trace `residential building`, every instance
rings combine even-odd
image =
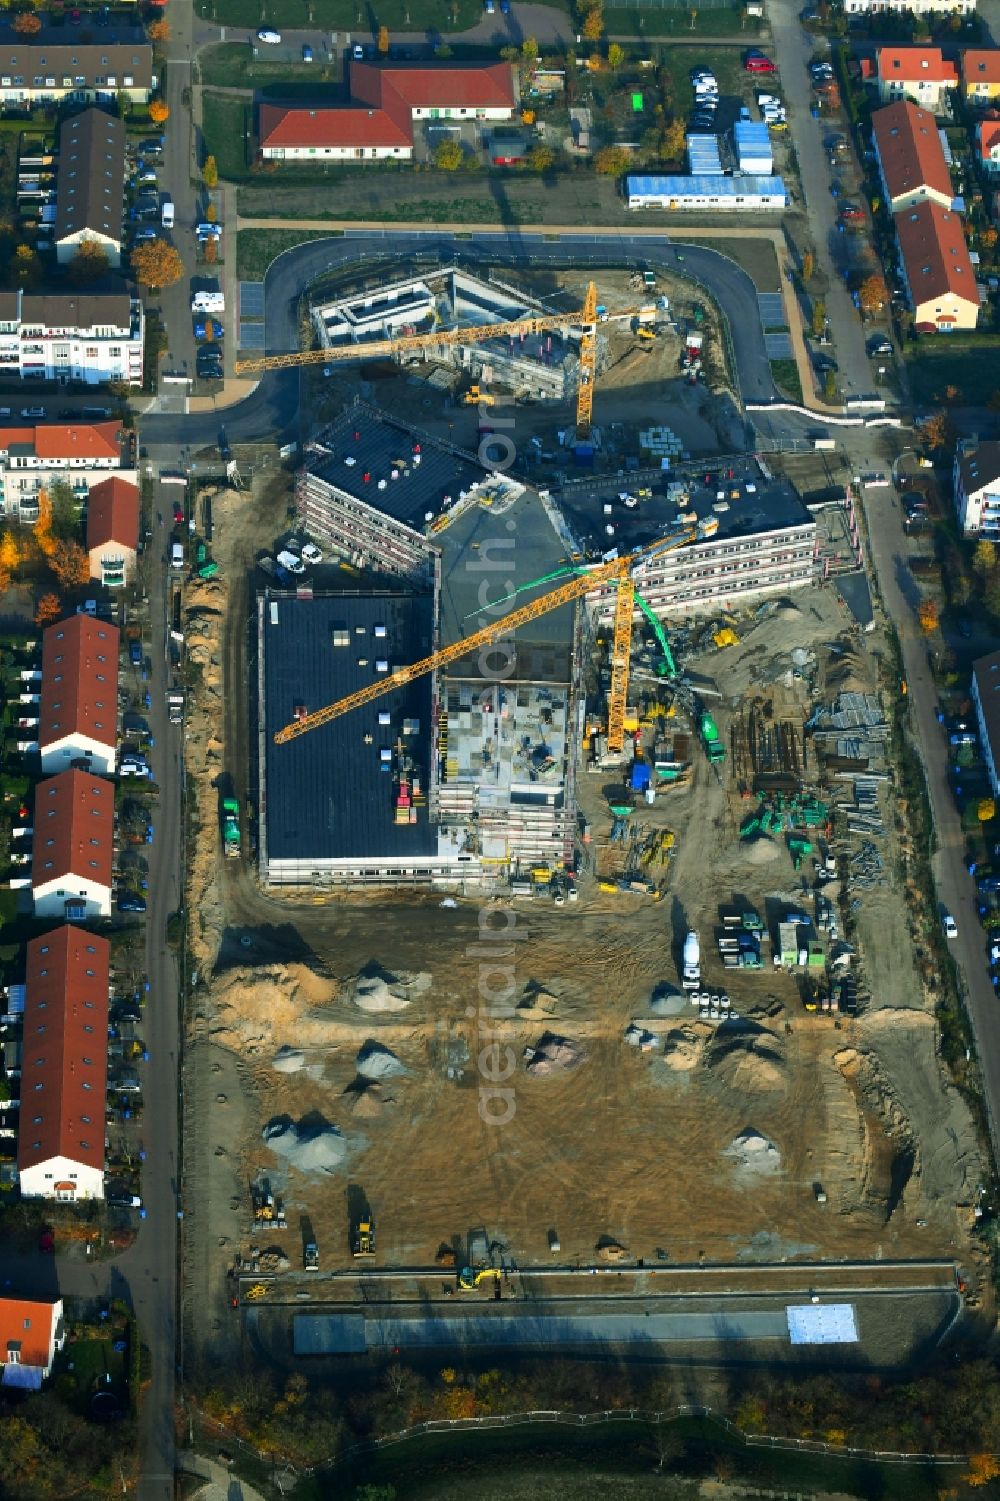
[[[971,696],[976,709],[979,732],[981,755],[987,767],[992,791],[995,798],[1000,798],[1000,710],[1000,651],[978,658],[973,665]]]
[[[86,544],[90,562],[90,576],[108,588],[121,587],[133,577],[136,563],[139,535],[140,500],[138,486],[116,475],[92,485],[87,503]]]
[[[13,44],[0,45],[0,109],[62,103],[116,103],[119,95],[124,95],[133,103],[146,103],[157,86],[151,45],[137,33],[136,40],[90,44],[75,40],[63,42],[14,39]]]
[[[93,386],[119,380],[133,386],[141,385],[144,335],[143,302],[127,293],[85,293],[74,295],[30,294],[20,291],[0,292],[0,373],[60,382],[77,381]]]
[[[953,464],[953,498],[959,522],[965,535],[1000,538],[1000,442],[963,439],[956,446]]]
[[[414,153],[415,123],[427,121],[433,126],[471,124],[478,129],[486,122],[512,120],[518,104],[517,72],[507,63],[414,65],[351,63],[349,82],[351,103],[342,107],[288,107],[263,103],[259,109],[259,146],[262,159],[275,161],[322,160],[356,162],[381,159],[412,160]]]
[[[847,15],[880,13],[895,14],[905,14],[910,13],[948,15],[956,14],[965,15],[974,14],[977,0],[844,0],[844,10]]]
[[[71,1202],[104,1198],[105,1118],[107,1088],[110,945],[105,938],[69,924],[28,942],[27,949],[17,1164],[21,1196]]]
[[[39,742],[42,770],[49,775],[65,770],[75,761],[87,761],[92,772],[110,776],[115,771],[118,717],[118,677],[120,634],[116,626],[82,612],[50,626],[43,632],[43,642]]]
[[[1000,175],[1000,115],[993,111],[977,123],[975,129],[976,146],[980,162],[985,173],[992,177]]]
[[[712,175],[672,176],[650,176],[629,176],[626,180],[626,196],[629,209],[732,211],[739,212],[757,209],[782,210],[787,206],[787,190],[781,177],[738,176],[729,178]]]
[[[85,498],[93,486],[108,477],[110,470],[134,485],[137,481],[133,435],[124,430],[118,420],[90,424],[70,425],[59,424],[0,426],[0,514],[32,525],[38,518],[38,492],[58,480],[69,484],[79,498]]]
[[[124,120],[94,106],[65,120],[60,129],[54,243],[58,263],[65,264],[72,260],[84,240],[94,241],[103,250],[111,267],[116,268],[121,264],[126,134]]]
[[[962,217],[929,200],[895,214],[895,221],[901,272],[918,332],[944,332],[975,329],[978,320],[980,300],[974,272],[966,243]]]
[[[38,1390],[51,1372],[56,1353],[63,1349],[66,1336],[65,1331],[63,1302],[61,1298],[24,1298],[4,1293],[0,1298],[0,1362],[3,1368],[0,1386],[25,1390]]]
[[[915,46],[891,46],[878,49],[876,73],[879,97],[886,104],[905,98],[910,99],[935,114],[941,113],[947,91],[958,87],[958,74],[954,63],[945,60],[940,48]]]
[[[1000,48],[984,49],[966,49],[961,57],[962,90],[967,103],[973,105],[986,106],[1000,100]]]
[[[32,881],[35,916],[83,922],[110,916],[113,875],[114,785],[94,774],[71,768],[39,783],[35,790]]]
[[[873,142],[887,207],[894,213],[924,200],[936,201],[944,209],[952,208],[953,192],[950,173],[933,115],[908,100],[899,100],[872,115]]]

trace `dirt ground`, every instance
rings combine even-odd
[[[727,765],[718,776],[696,750],[691,781],[634,815],[677,836],[670,867],[650,872],[664,887],[664,899],[600,890],[594,872],[609,853],[608,775],[579,774],[581,812],[593,831],[578,904],[525,903],[513,915],[484,901],[379,892],[342,896],[262,893],[250,865],[220,858],[217,777],[230,775],[241,799],[247,797],[248,564],[284,525],[288,480],[263,470],[252,493],[218,495],[213,502],[220,580],[189,586],[184,600],[188,653],[200,676],[185,731],[194,841],[188,879],[188,970],[192,983],[186,1075],[186,1293],[189,1323],[209,1343],[237,1336],[224,1275],[238,1249],[276,1244],[300,1267],[302,1239],[316,1238],[325,1270],[352,1265],[347,1241],[353,1205],[367,1199],[377,1217],[377,1265],[430,1266],[444,1242],[463,1256],[470,1232],[481,1229],[525,1266],[550,1260],[549,1231],[558,1233],[562,1263],[591,1262],[602,1239],[653,1262],[952,1256],[969,1265],[969,1231],[980,1170],[973,1121],[937,1064],[932,1006],[912,960],[903,895],[892,881],[868,894],[854,937],[870,1001],[857,1019],[804,1010],[795,977],[778,970],[726,972],[712,942],[720,905],[738,896],[765,914],[803,899],[803,880],[779,840],[768,850],[739,842],[739,823],[749,809]],[[724,737],[746,704],[767,697],[775,716],[799,723],[840,687],[876,688],[878,642],[857,632],[832,588],[819,588],[735,622],[741,643],[722,650],[690,634],[681,654],[686,669],[721,696],[712,702]],[[678,989],[680,950],[689,925],[701,932],[704,988],[729,995],[743,1027],[724,1034],[687,1004],[665,1017],[650,1002]],[[302,1171],[270,1148],[260,1133],[273,1120],[336,1133],[343,1161],[331,1171]],[[253,1233],[248,1186],[264,1176],[287,1210],[288,1233]],[[525,1053],[551,1036],[568,1039],[579,1053],[576,1067],[536,1074]],[[750,1130],[773,1146],[765,1171],[734,1154],[733,1143]],[[899,862],[888,788],[884,857],[890,874]],[[373,1052],[389,1069],[373,1083],[358,1072]],[[656,1040],[649,1052],[624,1040],[633,1022]],[[512,924],[510,941],[481,937],[488,923]],[[791,653],[806,650],[810,662],[800,670]]]

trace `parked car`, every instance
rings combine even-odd
[[[277,564],[289,574],[296,575],[303,575],[306,571],[306,567],[301,558],[286,549],[277,554]]]
[[[761,52],[753,50],[744,55],[744,69],[749,72],[758,73],[770,73],[776,71],[776,66],[774,62]]]
[[[502,14],[509,15],[511,9],[510,0],[500,0],[500,9]]]
[[[221,340],[224,335],[224,325],[218,320],[213,318],[195,321],[194,331],[196,339],[203,340],[209,337],[209,328],[211,331],[211,337],[215,340]]]
[[[278,31],[268,28],[259,28],[256,33],[257,40],[263,44],[272,45],[277,45],[281,43],[281,35]]]
[[[21,409],[20,414],[22,418],[29,419],[44,419],[46,415],[46,408],[38,406],[30,406]]]
[[[860,206],[852,202],[846,202],[841,205],[840,210],[840,217],[844,222],[851,223],[859,222],[864,220],[864,211]]]
[[[131,665],[138,667],[142,665],[142,652],[141,643],[133,640],[129,645],[129,656]]]
[[[352,51],[352,56],[354,60],[360,61],[364,59],[364,47],[360,44],[354,44]]]
[[[495,0],[484,0],[484,11],[486,15],[493,15],[495,12]]]
[[[894,351],[892,342],[889,338],[883,335],[877,335],[869,342],[869,353],[873,356],[891,355]]]
[[[157,183],[158,175],[156,170],[152,166],[140,168],[135,174],[134,181],[138,184],[144,185]]]
[[[957,925],[954,918],[949,913],[944,913],[942,917],[943,926],[946,937],[950,940],[956,938],[958,934]]]
[[[184,523],[185,519],[183,504],[179,502],[175,502],[173,509],[173,519],[174,523],[179,525]]]
[[[302,49],[302,61],[305,63],[309,63],[313,62],[314,58],[313,50],[311,46],[307,44],[303,44]]]
[[[301,553],[302,559],[311,565],[317,565],[323,561],[323,555],[320,549],[316,545],[311,542],[307,542],[302,546]]]

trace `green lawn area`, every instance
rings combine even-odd
[[[678,112],[686,113],[694,102],[693,88],[689,77],[691,68],[697,66],[709,68],[715,73],[721,95],[743,95],[755,77],[759,80],[762,75],[751,75],[745,72],[742,63],[742,47],[734,45],[719,45],[700,48],[667,48],[662,59],[671,77],[674,107]]]
[[[267,25],[288,29],[318,29],[346,31],[363,40],[372,39],[376,28],[383,24],[393,30],[415,32],[427,30],[445,32],[465,30],[476,24],[483,16],[481,0],[381,0],[376,8],[358,0],[195,0],[196,14],[223,24],[252,29]]]
[[[230,87],[253,89],[270,85],[300,82],[314,86],[338,81],[341,72],[340,60],[309,64],[298,61],[273,61],[264,55],[255,58],[247,42],[219,43],[199,53],[198,65],[202,83],[207,86]]]
[[[985,405],[1000,387],[1000,344],[995,339],[981,336],[974,342],[955,343],[950,336],[942,335],[933,342],[924,338],[916,346],[906,345],[907,372],[914,401],[925,404],[939,405],[945,401],[947,387],[954,386],[960,394],[955,398],[959,405]]]
[[[763,22],[755,18],[744,19],[742,8],[727,6],[708,8],[682,6],[652,9],[624,6],[604,9],[605,27],[608,35],[650,37],[679,36],[740,37],[746,39],[748,45],[755,43],[763,32]],[[691,26],[691,7],[696,10],[695,25]]]
[[[239,180],[248,174],[246,143],[248,133],[252,126],[252,105],[249,98],[205,92],[202,96],[202,123],[205,154],[215,156],[220,177]]]
[[[237,276],[243,280],[262,280],[270,262],[283,252],[295,246],[326,237],[321,231],[268,230],[241,230],[237,236]]]
[[[114,1338],[122,1334],[115,1320],[115,1330],[109,1330],[107,1338],[94,1337],[82,1339],[68,1343],[57,1365],[55,1383],[58,1394],[84,1415],[89,1415],[91,1397],[94,1391],[106,1384],[105,1378],[110,1376],[110,1389],[124,1400],[126,1389],[126,1354],[113,1349]]]
[[[778,359],[770,361],[773,378],[777,386],[790,400],[801,403],[803,394],[797,365],[793,359]]]

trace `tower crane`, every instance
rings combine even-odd
[[[368,342],[297,351],[238,360],[234,368],[237,375],[257,375],[278,369],[393,356],[440,346],[481,342],[502,337],[514,337],[576,325],[581,327],[576,426],[578,440],[587,440],[591,430],[597,350],[597,291],[595,282],[589,282],[582,309],[550,314],[530,314],[519,319],[463,328],[437,329],[427,333],[405,335]],[[627,308],[613,314],[614,318],[631,319],[640,313],[640,308]]]
[[[628,607],[616,608],[616,639],[612,654],[613,666],[611,700],[609,706],[609,749],[615,749],[612,740],[612,724],[621,726],[617,749],[622,749],[634,596],[633,570],[658,556],[692,541],[697,534],[693,527],[657,540],[639,552],[609,561],[567,580],[540,598],[513,611],[480,630],[335,702],[292,721],[274,735],[275,744],[284,744],[452,662],[508,636],[522,626],[609,583],[618,586],[620,600],[627,595]]]

